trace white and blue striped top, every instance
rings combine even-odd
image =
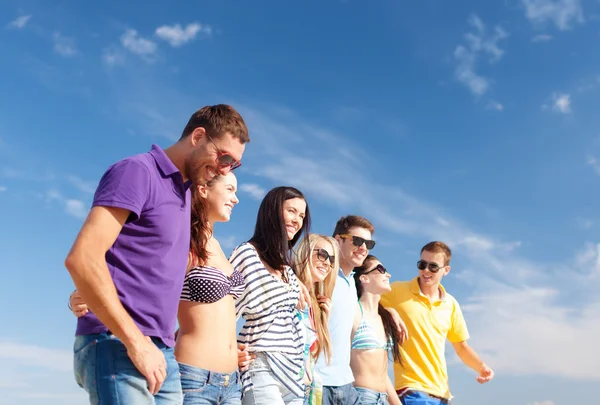
[[[245,241],[233,250],[230,259],[232,266],[241,272],[245,280],[245,290],[236,301],[236,315],[243,317],[245,321],[238,337],[238,343],[247,345],[250,352],[263,352],[275,377],[294,394],[300,397],[304,397],[303,368],[304,331],[296,312],[300,291],[298,281],[292,269],[286,268],[289,284],[276,278],[266,269],[253,245]],[[253,388],[249,372],[241,372],[243,392]]]

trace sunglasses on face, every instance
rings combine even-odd
[[[374,271],[378,271],[381,274],[385,274],[387,273],[387,269],[381,264],[379,264],[374,268],[364,273],[364,274],[368,274]]]
[[[216,165],[220,168],[224,168],[229,167],[232,171],[241,166],[241,162],[237,160],[227,152],[220,151],[220,149],[212,139],[207,133],[206,135],[213,144],[217,151]]]
[[[367,240],[363,238],[356,236],[348,234],[340,234],[339,236],[344,239],[352,239],[352,242],[354,246],[359,247],[363,245],[363,243],[364,243],[367,249],[370,250],[374,248],[376,242],[373,240]]]
[[[315,249],[312,251],[316,252],[317,257],[320,261],[324,262],[329,261],[331,267],[332,265],[333,267],[335,260],[335,255],[330,255],[325,249],[321,248],[319,249]]]
[[[417,263],[417,267],[419,270],[423,270],[427,269],[431,272],[433,273],[437,273],[441,268],[446,266],[441,266],[441,267],[436,263],[431,262],[427,262],[423,260],[419,260]]]

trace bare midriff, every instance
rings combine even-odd
[[[180,301],[178,318],[179,322],[179,330],[175,348],[175,356],[178,362],[220,373],[232,373],[237,369],[238,363],[236,335],[236,322],[234,301],[232,295],[227,295],[219,301],[210,304],[186,301]]]
[[[388,359],[388,352],[383,349],[370,349],[366,350],[351,350],[351,360],[350,364],[353,372],[355,386],[370,389],[379,392],[386,392],[388,375],[387,373]]]

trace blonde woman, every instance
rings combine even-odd
[[[298,315],[304,327],[305,343],[304,357],[305,363],[304,381],[306,386],[306,392],[304,404],[311,405],[322,405],[322,384],[319,377],[314,371],[314,367],[316,360],[320,355],[324,355],[328,364],[332,351],[328,328],[328,315],[331,308],[331,300],[339,267],[338,242],[330,236],[312,234],[306,239],[301,241],[296,251],[295,272],[298,278],[307,288],[311,299],[309,305],[302,309],[298,309]]]

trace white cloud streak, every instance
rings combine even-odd
[[[32,16],[30,15],[23,15],[18,17],[7,25],[7,28],[22,29],[27,25]]]
[[[167,42],[174,47],[179,47],[195,39],[198,33],[201,33],[208,36],[212,36],[212,27],[208,25],[202,25],[196,22],[194,22],[184,27],[180,24],[175,24],[171,26],[165,25],[158,27],[155,32],[158,37]]]
[[[532,38],[532,42],[535,43],[547,42],[551,40],[552,38],[552,36],[551,35],[543,34],[538,34],[540,35],[536,35]]]
[[[58,190],[54,189],[50,189],[45,193],[45,198],[48,203],[57,202],[63,207],[65,212],[71,216],[75,218],[80,220],[85,219],[88,213],[88,209],[86,205],[83,201],[76,199],[69,198],[65,198]]]
[[[78,51],[76,47],[74,38],[62,36],[59,32],[54,32],[52,37],[54,45],[53,49],[57,53],[62,56],[66,57],[70,57],[76,55]]]
[[[7,187],[3,186],[0,186],[0,192],[4,192],[7,191]]]
[[[133,29],[128,29],[121,37],[121,42],[122,46],[131,52],[141,57],[148,58],[152,56],[156,53],[157,49],[157,45],[152,41],[144,38],[138,35],[137,31]]]
[[[490,81],[476,72],[476,65],[479,56],[483,54],[488,55],[489,59],[489,63],[494,63],[500,60],[504,54],[504,50],[500,48],[498,44],[500,40],[508,37],[508,33],[500,26],[496,26],[491,34],[488,34],[486,27],[482,20],[475,15],[471,15],[468,22],[475,30],[465,35],[467,45],[460,45],[455,48],[454,54],[457,64],[455,71],[455,75],[456,79],[468,87],[471,92],[476,96],[480,96],[488,90]]]
[[[571,95],[564,93],[554,93],[552,96],[552,110],[563,114],[567,114],[571,112]]]
[[[15,359],[27,364],[52,370],[67,372],[72,370],[73,357],[72,352],[67,350],[53,349],[38,346],[21,344],[8,341],[0,341],[0,358],[5,359]]]
[[[240,186],[240,190],[245,192],[251,195],[251,197],[257,200],[262,200],[266,193],[266,190],[262,187],[257,184],[250,183],[246,183],[241,185]]]
[[[496,101],[492,100],[490,100],[486,107],[487,109],[492,110],[499,111],[499,112],[504,110],[504,106],[500,103]]]
[[[543,25],[550,22],[554,24],[561,31],[569,30],[574,23],[584,23],[583,11],[580,0],[521,0],[524,7],[526,16],[534,25]]]

